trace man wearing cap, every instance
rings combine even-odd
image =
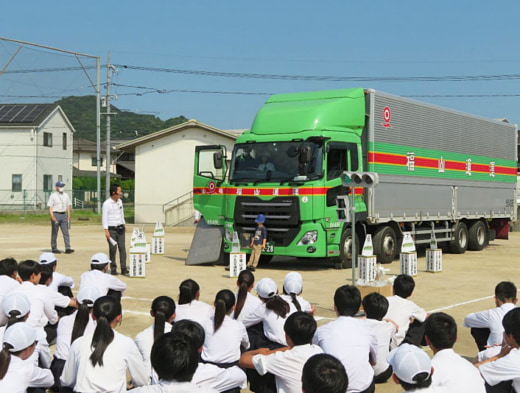
[[[64,251],[67,255],[75,251],[70,246],[69,231],[71,212],[71,202],[68,194],[64,192],[64,188],[65,184],[59,181],[55,184],[56,188],[56,192],[50,195],[47,205],[48,206],[51,219],[51,225],[52,229],[51,234],[51,243],[52,253],[62,253],[57,247],[57,240],[58,230],[61,228],[64,240],[66,250]]]

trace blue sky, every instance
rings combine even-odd
[[[520,75],[519,28],[520,3],[511,1],[495,2],[474,0],[425,2],[419,1],[279,1],[131,1],[50,1],[6,2],[0,14],[0,36],[98,56],[104,65],[110,50],[112,64],[154,68],[232,73],[352,77],[419,77]],[[112,93],[119,94],[114,106],[142,113],[151,113],[164,119],[181,115],[224,129],[249,128],[256,112],[267,98],[267,94],[225,94],[180,92],[137,94],[147,90],[125,87],[121,85],[146,87],[164,91],[177,90],[256,93],[280,93],[354,87],[369,87],[398,95],[441,96],[416,99],[490,118],[505,118],[520,124],[520,81],[514,78],[453,82],[442,80],[433,82],[409,81],[311,81],[234,78],[136,70],[119,67]],[[476,95],[484,97],[445,97],[454,95]],[[106,71],[102,70],[101,81],[106,81]],[[0,57],[0,70],[7,59]]]

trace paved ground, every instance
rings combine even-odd
[[[520,285],[520,268],[519,258],[520,248],[520,233],[511,233],[510,241],[495,241],[482,252],[468,252],[463,255],[444,254],[443,259],[444,271],[436,274],[425,272],[425,256],[419,256],[419,273],[416,279],[416,290],[411,299],[429,311],[442,310],[455,317],[459,327],[458,342],[455,348],[462,355],[470,357],[477,353],[468,329],[462,327],[463,318],[468,313],[495,306],[492,299],[496,283],[503,280],[511,280]],[[166,228],[166,255],[154,255],[150,264],[146,266],[147,278],[121,278],[129,284],[123,300],[124,316],[122,325],[117,330],[132,337],[153,322],[148,314],[152,298],[161,295],[168,295],[177,300],[179,283],[188,277],[196,280],[201,285],[201,300],[212,304],[215,294],[222,288],[234,289],[237,281],[228,277],[223,266],[185,266],[184,262],[191,243],[194,228]],[[299,270],[304,279],[304,297],[316,306],[316,316],[324,318],[319,323],[326,323],[327,318],[334,318],[332,296],[338,286],[351,283],[351,270],[336,270],[329,264],[287,258],[275,260],[255,273],[256,279],[271,277],[281,286],[286,273],[292,270]],[[50,227],[46,226],[0,223],[0,258],[10,256],[20,261],[26,259],[37,259],[40,253],[50,249]],[[97,225],[73,225],[71,231],[72,247],[77,251],[70,255],[58,255],[58,271],[71,276],[78,282],[80,274],[89,268],[90,256],[97,252],[109,253],[102,229]],[[388,393],[401,391],[392,382],[377,387],[376,393]],[[399,274],[399,263],[395,261],[387,266],[390,270],[389,274]],[[150,242],[154,227],[148,226],[144,230]],[[58,244],[63,247],[61,236]]]

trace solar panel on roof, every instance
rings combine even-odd
[[[44,104],[16,104],[14,105],[4,105],[0,106],[0,123],[29,123],[33,122],[44,112],[48,105]]]

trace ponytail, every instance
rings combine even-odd
[[[238,277],[237,283],[239,284],[239,288],[237,296],[235,312],[234,313],[234,318],[237,319],[241,312],[245,304],[249,290],[254,283],[254,275],[248,270],[243,270]]]
[[[7,322],[6,327],[6,329],[18,322],[21,322],[25,316],[26,315],[22,316],[21,313],[17,310],[11,310],[9,313]]]
[[[225,289],[218,292],[215,299],[215,304],[214,327],[214,333],[221,327],[225,317],[232,309],[235,304],[235,296],[229,289]]]
[[[194,280],[190,279],[186,279],[180,284],[179,291],[179,299],[178,303],[179,305],[191,303],[195,298],[200,289],[199,285]]]
[[[83,336],[86,327],[89,321],[89,317],[91,308],[93,304],[93,302],[89,300],[84,300],[78,307],[78,311],[75,317],[71,338],[71,344],[79,337]]]
[[[175,303],[173,299],[167,296],[159,296],[152,301],[151,311],[154,317],[154,342],[162,335],[164,334],[164,330],[166,321],[170,319],[175,312],[176,308]]]
[[[278,315],[280,317],[285,319],[287,315],[290,311],[290,307],[288,303],[279,296],[275,295],[274,297],[268,299],[264,299],[266,308],[272,311]]]
[[[297,295],[294,293],[290,293],[290,296],[292,300],[292,302],[298,311],[302,311],[301,308],[301,306],[297,298]]]
[[[93,314],[97,322],[92,341],[90,346],[94,349],[89,359],[94,367],[97,365],[103,366],[103,356],[106,349],[114,339],[114,333],[110,324],[114,319],[121,315],[121,305],[118,300],[110,296],[104,296],[97,299],[93,308]]]
[[[1,351],[0,352],[0,381],[4,378],[7,373],[9,366],[11,358],[11,354],[9,350],[10,346],[10,344],[4,343]]]

